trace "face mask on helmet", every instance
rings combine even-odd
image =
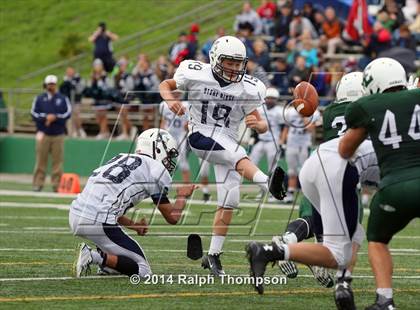
[[[162,137],[162,133],[161,135],[159,132],[157,140],[153,142],[153,158],[155,158],[160,157],[157,155],[164,151],[166,153],[166,157],[164,157],[161,161],[165,168],[172,174],[174,171],[176,167],[176,160],[175,160],[178,156],[179,154],[176,148],[169,148],[166,143]]]
[[[270,109],[276,106],[277,100],[277,98],[270,97],[266,97],[265,102],[266,105],[268,109]]]
[[[241,81],[243,77],[246,72],[246,67],[248,59],[247,58],[243,58],[224,55],[220,55],[216,62],[216,64],[213,70],[216,75],[223,80],[229,83],[237,83]]]

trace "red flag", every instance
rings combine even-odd
[[[348,16],[347,22],[344,33],[344,38],[350,39],[354,41],[358,41],[362,35],[370,35],[372,32],[372,28],[368,20],[368,11],[367,7],[366,0],[354,0]]]

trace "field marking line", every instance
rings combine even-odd
[[[69,210],[69,205],[65,204],[49,203],[40,203],[20,202],[6,202],[2,201],[1,203],[0,201],[0,207],[11,208],[48,208],[62,210]]]
[[[32,297],[12,297],[0,298],[0,302],[26,302],[49,301],[60,301],[83,300],[113,300],[136,299],[157,299],[166,298],[189,297],[225,297],[257,295],[250,291],[235,291],[231,292],[186,292],[155,294],[157,293],[148,294],[111,295],[98,295],[70,296],[50,296],[46,297],[42,296]],[[296,289],[292,290],[266,291],[263,295],[286,295],[319,294],[331,294],[330,290],[322,289]],[[420,289],[409,288],[407,289],[395,289],[396,292],[403,292],[416,293],[420,292]],[[359,293],[368,292],[374,292],[374,289],[353,289],[353,292]]]

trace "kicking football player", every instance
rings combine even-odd
[[[204,256],[202,264],[204,268],[209,268],[213,275],[224,275],[220,259],[223,245],[233,213],[233,209],[238,208],[240,197],[239,188],[242,176],[258,185],[266,193],[273,188],[268,185],[268,176],[261,171],[247,156],[245,149],[237,143],[238,126],[244,118],[246,126],[260,133],[266,132],[268,128],[267,122],[263,120],[257,110],[260,105],[264,103],[266,89],[263,83],[256,78],[245,74],[247,61],[245,45],[236,37],[225,36],[217,39],[213,44],[209,54],[210,64],[187,60],[182,62],[176,72],[173,79],[164,80],[160,85],[160,92],[172,112],[183,115],[186,111],[181,102],[173,97],[172,91],[178,89],[188,91],[189,113],[189,135],[188,140],[191,148],[198,157],[214,164],[215,174],[217,185],[218,208],[215,214],[213,225],[213,233],[208,254]],[[274,192],[274,197],[281,197],[282,185],[277,179],[278,174],[274,173],[270,183],[279,186]]]
[[[277,104],[280,95],[277,89],[269,87],[266,92],[265,104],[257,109],[259,113],[268,123],[268,131],[257,135],[257,141],[252,148],[252,150],[249,157],[253,163],[258,164],[262,157],[266,155],[269,173],[271,173],[276,167],[281,154],[281,150],[280,145],[282,144],[280,140],[281,136],[281,130],[284,124],[283,115],[283,107],[278,105]],[[268,200],[272,200],[271,196]],[[258,198],[262,198],[262,196]]]
[[[420,197],[420,89],[409,89],[414,86],[406,82],[406,72],[400,63],[390,58],[378,58],[368,64],[363,73],[363,86],[365,93],[369,95],[349,105],[346,110],[345,119],[348,129],[339,144],[339,154],[345,158],[354,158],[355,151],[362,142],[369,136],[377,155],[381,174],[380,188],[371,201],[367,230],[369,260],[376,280],[376,302],[365,309],[372,310],[395,309],[392,286],[392,259],[388,246],[393,236],[404,228],[412,219],[420,217],[419,201]]]
[[[146,234],[148,228],[145,219],[136,222],[124,215],[128,209],[133,207],[139,202],[150,197],[168,223],[176,224],[180,218],[186,203],[186,198],[190,196],[194,189],[194,185],[187,185],[177,188],[177,200],[173,204],[168,199],[167,194],[171,181],[171,174],[176,165],[174,159],[178,156],[176,140],[166,131],[161,129],[154,128],[145,131],[138,137],[135,154],[119,154],[93,172],[81,194],[72,202],[69,215],[70,228],[74,235],[87,239],[96,245],[96,251],[83,242],[79,246],[79,253],[74,267],[76,277],[80,277],[86,274],[92,264],[98,265],[126,275],[136,274],[143,277],[151,274],[151,269],[144,253],[140,245],[123,231],[122,226],[135,230],[140,235]]]
[[[181,115],[177,115],[172,112],[165,101],[162,101],[159,109],[161,116],[160,128],[167,130],[176,140],[178,144],[179,159],[177,161],[178,164],[182,173],[183,183],[190,183],[190,169],[188,161],[188,154],[190,150],[187,140],[188,128],[187,129],[188,122],[188,118],[187,114]],[[207,162],[200,160],[200,170],[198,174],[201,180],[201,184],[200,188],[203,193],[203,201],[208,203],[211,198],[208,185],[209,166]],[[174,92],[174,96],[177,100],[181,100],[182,93],[178,91]],[[184,107],[188,107],[188,103],[186,101],[182,101]]]

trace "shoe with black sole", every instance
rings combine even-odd
[[[337,280],[337,283],[335,287],[334,296],[335,302],[338,310],[356,310],[356,308],[354,300],[354,295],[351,288],[351,283],[352,279],[348,277],[344,277]]]
[[[220,259],[220,255],[223,253],[218,253],[220,254],[208,254],[203,256],[201,266],[205,269],[209,269],[212,275],[220,277],[225,275]]]
[[[365,308],[365,310],[393,310],[397,309],[392,298],[386,298],[383,296],[378,295],[380,294],[376,294],[376,302],[373,304]]]
[[[254,241],[247,244],[245,248],[247,258],[250,264],[250,274],[254,279],[254,287],[256,291],[260,294],[264,294],[264,288],[261,282],[263,282],[261,278],[264,276],[266,269],[267,263],[285,259],[284,258],[284,252],[282,248],[278,248],[275,244],[263,244]]]

